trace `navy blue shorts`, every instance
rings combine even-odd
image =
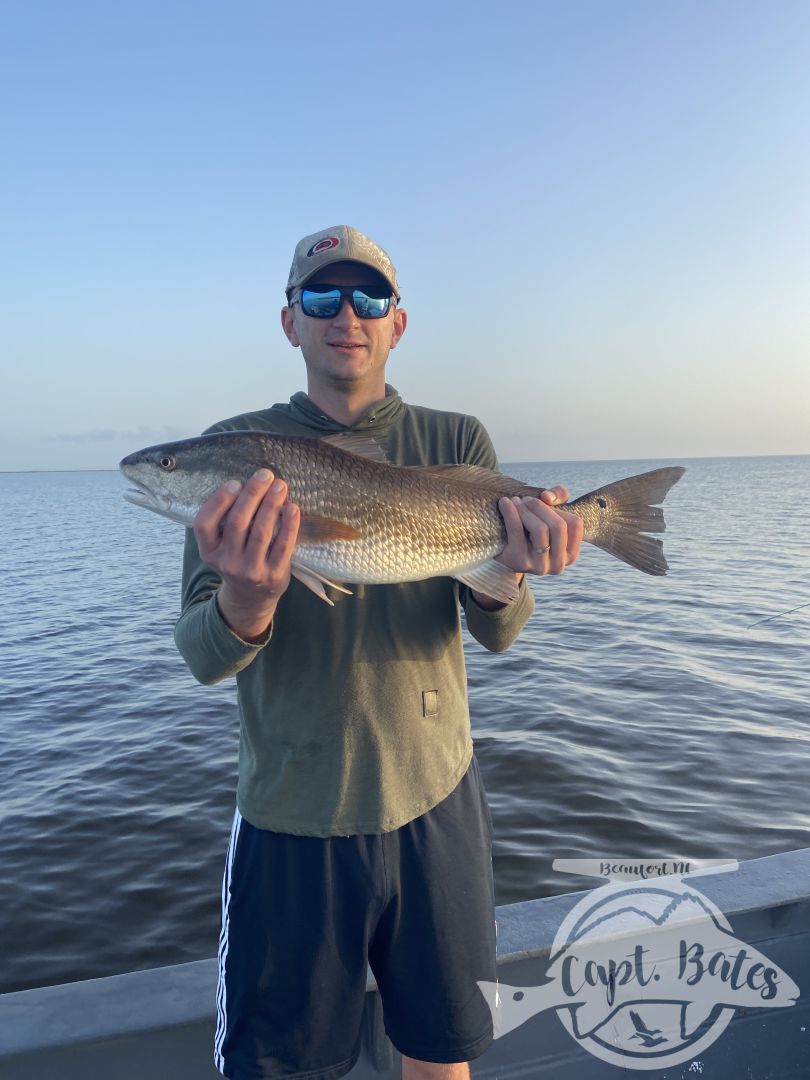
[[[223,882],[223,919],[220,940],[215,1065],[230,1080],[304,1077],[308,1080],[336,1080],[351,1070],[359,1055],[367,970],[369,963],[380,990],[386,1031],[396,1048],[409,1057],[434,1062],[463,1062],[482,1055],[492,1042],[492,1016],[476,981],[495,981],[495,935],[490,816],[475,757],[455,790],[433,809],[398,829],[383,834],[325,838],[290,835],[254,828],[236,812]]]

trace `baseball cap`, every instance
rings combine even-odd
[[[304,237],[296,246],[286,289],[287,297],[293,289],[302,285],[320,269],[333,263],[349,261],[356,262],[369,266],[380,274],[390,286],[396,299],[401,299],[395,269],[387,253],[362,232],[348,225],[338,225]]]

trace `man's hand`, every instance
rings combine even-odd
[[[565,487],[558,486],[543,491],[540,497],[502,498],[499,502],[499,508],[505,523],[507,534],[507,545],[495,559],[517,573],[530,573],[542,576],[548,574],[561,574],[565,567],[575,562],[579,554],[583,533],[583,521],[576,515],[552,509],[554,505],[567,503],[570,495]]]
[[[289,585],[291,574],[290,565],[298,533],[300,511],[296,504],[285,502],[288,486],[266,469],[260,469],[242,486],[236,481],[230,481],[214,493],[203,505],[195,518],[194,531],[202,560],[216,571],[222,580],[217,596],[218,606],[224,620],[238,636],[247,641],[258,641],[265,635],[272,621],[279,599]]]
[[[583,533],[583,521],[576,515],[551,509],[554,505],[567,503],[570,495],[565,487],[558,486],[543,491],[540,498],[501,498],[498,505],[507,530],[507,545],[495,559],[515,572],[518,584],[525,573],[541,575],[562,573],[565,567],[575,562],[579,554]],[[479,606],[489,610],[496,610],[506,605],[474,590],[472,594]]]

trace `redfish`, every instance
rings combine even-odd
[[[474,465],[399,466],[388,462],[380,445],[366,437],[343,433],[319,439],[251,431],[227,431],[146,448],[124,458],[119,467],[136,488],[124,494],[129,501],[190,527],[204,501],[229,478],[245,482],[258,468],[266,467],[288,484],[289,498],[301,507],[300,527],[291,573],[329,603],[324,584],[346,583],[384,584],[448,575],[504,603],[517,598],[513,574],[494,559],[506,544],[506,531],[497,503],[502,496],[539,496],[544,489]],[[668,569],[661,540],[647,534],[665,531],[664,513],[658,505],[685,470],[673,465],[611,483],[557,508],[579,516],[584,522],[584,540],[650,575],[664,575]]]

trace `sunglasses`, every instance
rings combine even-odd
[[[379,319],[387,316],[391,303],[391,295],[371,295],[360,287],[324,284],[299,289],[290,301],[290,305],[300,301],[303,313],[309,317],[326,319],[336,317],[339,313],[344,299],[349,301],[356,316],[362,319]]]

